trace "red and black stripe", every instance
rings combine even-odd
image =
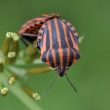
[[[21,38],[23,41],[27,40],[28,42],[33,43],[34,40],[36,40],[37,35],[41,26],[46,22],[51,19],[55,18],[59,18],[61,16],[58,14],[43,14],[39,16],[32,19],[28,21],[23,25],[18,33],[21,34]]]
[[[43,32],[41,33],[41,37],[38,37],[38,40],[40,44],[43,44],[41,45],[40,46],[42,55],[41,53],[41,60],[49,65],[54,68],[55,68],[60,65],[61,66],[69,67],[70,66],[76,61],[80,58],[80,56],[78,46],[78,36],[75,35],[76,31],[74,27],[73,27],[69,24],[68,26],[67,23],[69,22],[65,22],[61,20],[54,18],[50,20],[46,23],[44,23],[45,27]],[[44,58],[45,60],[45,61],[43,60]],[[47,38],[44,38],[45,37]]]

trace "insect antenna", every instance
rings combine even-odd
[[[68,81],[75,91],[77,92],[77,90],[76,89],[70,81],[67,75],[65,74]]]
[[[53,81],[46,90],[43,95],[45,95],[50,88],[54,83],[58,75],[59,74],[57,74]]]

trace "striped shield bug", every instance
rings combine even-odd
[[[66,72],[72,64],[74,64],[80,57],[80,55],[78,45],[78,33],[77,33],[75,28],[70,24],[72,23],[66,22],[68,21],[57,19],[61,16],[58,14],[52,14],[46,15],[48,14],[43,14],[43,15],[33,19],[29,21],[25,24],[24,24],[19,32],[20,35],[21,33],[22,38],[27,40],[27,41],[31,42],[36,39],[37,39],[37,43],[36,47],[40,49],[41,54],[40,59],[45,63],[51,67],[55,69],[55,70],[58,74],[57,75],[52,83],[45,92],[44,95],[52,85],[56,79],[58,75],[62,77],[62,76],[66,75],[67,79],[74,89],[77,93],[77,91],[68,78],[66,74]]]
[[[36,41],[37,35],[41,26],[46,22],[51,19],[55,18],[59,18],[61,16],[58,14],[43,14],[39,16],[32,19],[28,21],[24,24],[22,26],[18,33],[21,35],[21,40],[26,44],[24,45],[29,45],[25,42],[28,41],[30,43],[32,43],[35,39]]]

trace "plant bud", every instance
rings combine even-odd
[[[6,95],[8,91],[8,89],[9,88],[5,87],[1,90],[1,95]]]
[[[41,96],[37,94],[39,93],[33,93],[33,98],[37,100],[38,100],[42,99],[39,97]]]
[[[9,81],[8,79],[8,84],[11,85],[13,85],[15,82],[15,77],[10,77]]]

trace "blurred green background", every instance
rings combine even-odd
[[[25,21],[43,13],[57,13],[61,14],[61,19],[64,19],[70,22],[74,25],[80,36],[85,36],[85,38],[80,46],[80,51],[82,56],[79,61],[70,68],[67,73],[70,80],[74,84],[78,91],[78,93],[76,93],[67,81],[66,77],[58,77],[54,84],[44,97],[43,93],[55,77],[56,73],[55,71],[51,71],[45,74],[33,75],[29,75],[29,79],[27,82],[22,80],[21,81],[22,84],[27,84],[33,88],[37,92],[41,95],[41,101],[36,101],[40,107],[44,110],[110,110],[110,0],[43,0],[21,0],[23,1],[17,0],[0,0],[0,45],[2,45],[3,40],[7,31],[17,32],[21,26]],[[0,97],[0,110],[31,110],[27,106],[22,103],[17,97],[10,92],[6,97]],[[22,50],[23,48],[21,44]]]

